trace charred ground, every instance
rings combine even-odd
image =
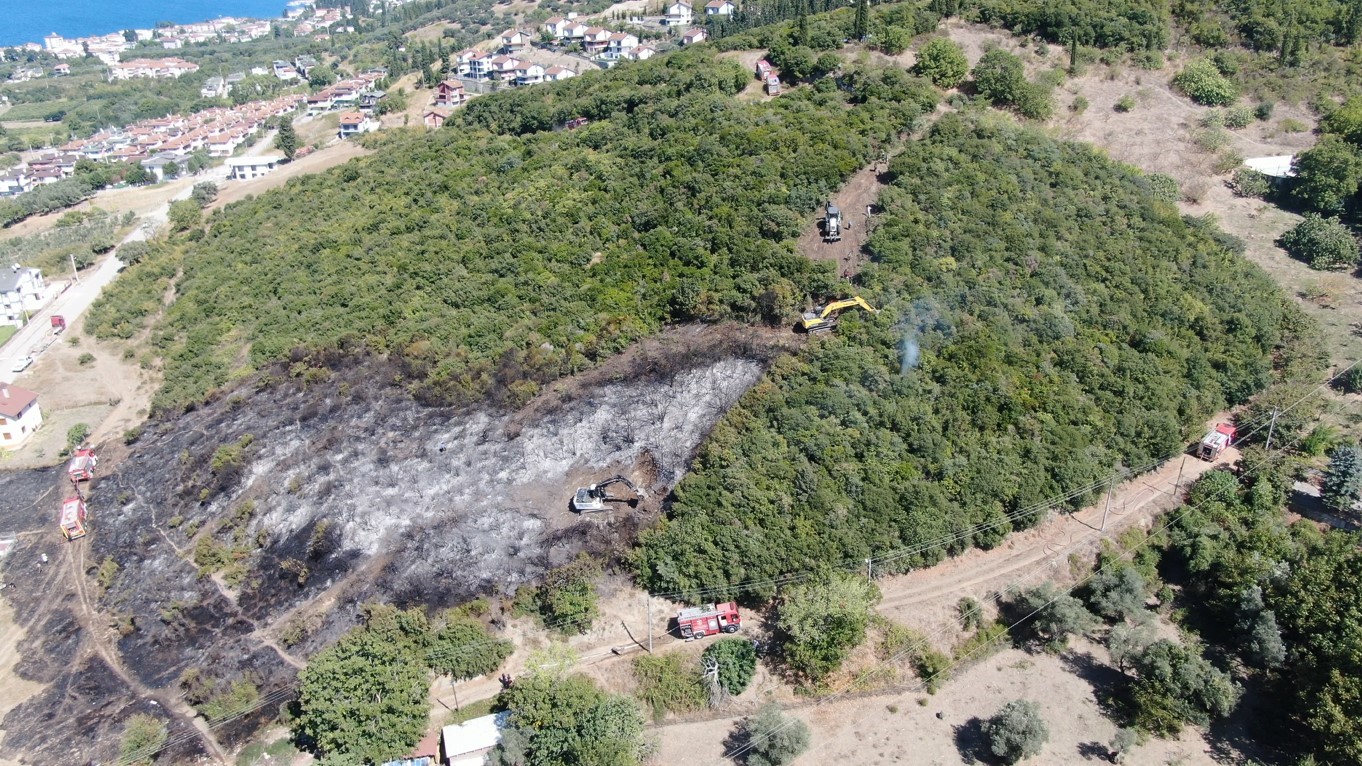
[[[767,360],[790,340],[787,333],[728,327],[670,330],[590,373],[562,381],[516,413],[423,407],[402,390],[397,366],[371,355],[300,356],[171,420],[149,423],[126,457],[98,479],[90,494],[93,534],[64,546],[51,519],[64,489],[60,470],[0,473],[0,493],[34,502],[0,512],[0,528],[27,534],[3,568],[18,615],[28,631],[19,674],[51,685],[6,716],[3,752],[48,760],[104,760],[113,756],[123,720],[157,697],[166,708],[181,701],[179,679],[190,668],[220,685],[248,678],[272,704],[213,732],[227,746],[274,713],[290,686],[304,658],[355,624],[359,605],[372,600],[442,608],[482,595],[502,595],[584,550],[608,554],[633,538],[647,511],[576,517],[565,506],[573,486],[621,472],[650,488],[650,510],[683,473],[695,449],[720,416],[759,378]],[[196,745],[185,714],[170,727]],[[101,655],[102,647],[128,678]]]

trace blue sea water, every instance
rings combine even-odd
[[[41,43],[43,37],[54,32],[68,38],[109,33],[131,28],[149,28],[159,21],[186,23],[204,21],[223,16],[231,16],[269,19],[283,16],[286,0],[125,0],[0,0],[0,47],[20,45],[27,42]]]

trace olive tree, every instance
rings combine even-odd
[[[1301,222],[1281,236],[1279,243],[1294,257],[1309,264],[1311,268],[1319,270],[1349,269],[1355,267],[1359,259],[1359,245],[1349,229],[1336,218],[1323,218],[1310,212]]]
[[[918,52],[917,59],[912,69],[912,73],[926,78],[939,87],[944,88],[953,88],[963,82],[969,71],[968,61],[962,48],[948,38],[938,37],[931,40]]]
[[[982,729],[992,753],[1008,764],[1015,763],[1038,754],[1048,740],[1048,729],[1040,713],[1039,706],[1034,701],[1018,699],[1008,703],[995,715],[983,723]]]
[[[807,725],[802,721],[782,714],[779,705],[769,701],[755,716],[744,720],[740,725],[737,740],[742,742],[747,766],[783,766],[792,762],[808,748],[811,736]]]

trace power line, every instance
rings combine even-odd
[[[1189,512],[1201,506],[1186,504],[1166,522],[1130,548],[1060,592],[1053,598],[1012,623],[996,638],[986,641],[919,681],[919,687],[926,687],[946,673],[1011,633],[1016,628],[1059,600],[1086,584],[1095,577],[1156,538],[1157,534],[1169,528]],[[840,692],[819,700],[818,705],[829,703],[847,695],[852,689],[892,663],[897,663],[930,643],[930,637],[925,637],[860,674]],[[1272,410],[1271,420],[1274,424],[1279,416],[1289,412],[1345,374],[1362,361],[1360,358],[1285,408]],[[762,740],[752,739],[731,751],[725,752],[724,758],[728,759],[741,757],[766,739],[798,722],[793,718],[763,735]],[[1272,454],[1268,451],[1262,460],[1242,472],[1243,476],[1251,474],[1272,460]],[[1205,498],[1204,503],[1231,489],[1227,486],[1213,496]],[[1002,598],[1007,589],[994,595],[995,602]],[[1291,441],[1292,446],[1299,442],[1304,436],[1299,436]],[[1105,536],[1099,531],[1098,536]]]

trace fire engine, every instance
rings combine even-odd
[[[1201,460],[1213,461],[1229,446],[1233,443],[1237,432],[1233,425],[1226,423],[1218,423],[1213,431],[1206,434],[1198,445],[1197,455]]]
[[[85,523],[87,512],[86,506],[82,498],[78,496],[65,499],[63,504],[59,521],[62,533],[68,541],[77,539],[87,534]]]
[[[676,618],[681,638],[685,639],[700,638],[717,633],[735,633],[741,628],[741,618],[735,601],[717,604],[709,604],[698,607],[686,608],[679,611]]]
[[[97,465],[97,458],[92,449],[78,449],[68,465],[68,477],[73,484],[77,484],[82,481],[88,481],[94,478]]]

